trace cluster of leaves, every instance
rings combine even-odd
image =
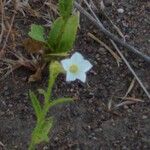
[[[53,120],[54,120],[52,116],[47,116],[47,114],[50,109],[51,108],[59,104],[68,103],[68,102],[72,102],[74,100],[71,98],[60,98],[53,100],[52,101],[51,95],[52,89],[56,79],[59,73],[63,72],[62,67],[59,62],[56,61],[51,63],[49,71],[50,73],[49,79],[48,86],[47,90],[41,89],[38,90],[39,94],[42,94],[44,98],[44,104],[42,105],[41,106],[40,102],[34,92],[30,91],[29,94],[30,98],[32,102],[33,108],[34,108],[37,119],[36,126],[33,131],[32,136],[31,142],[30,145],[29,150],[34,150],[36,145],[41,143],[42,142],[48,142],[49,140],[48,136],[52,127],[53,127]]]
[[[48,35],[46,36],[45,32],[44,27],[40,25],[32,24],[31,29],[30,33],[29,31],[29,36],[34,40],[38,41],[42,43],[47,47],[47,51],[45,53],[49,55],[55,55],[59,56],[59,54],[65,53],[69,52],[72,48],[74,43],[79,23],[79,15],[75,14],[76,15],[72,15],[73,1],[74,0],[59,0],[59,9],[60,17],[57,18],[53,23],[50,31]]]

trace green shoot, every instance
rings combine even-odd
[[[60,17],[57,18],[52,25],[51,30],[50,30],[48,35],[45,35],[44,30],[44,29],[42,26],[33,24],[31,26],[31,31],[29,32],[29,36],[34,40],[44,43],[46,48],[44,51],[44,57],[47,57],[47,55],[51,56],[50,54],[61,54],[57,56],[62,56],[61,53],[68,53],[72,48],[75,41],[77,30],[77,29],[79,25],[79,15],[77,14],[72,15],[73,4],[73,0],[59,0],[59,7]]]
[[[63,70],[61,64],[58,62],[52,62],[49,70],[50,74],[48,83],[48,87],[46,91],[42,89],[40,89],[38,90],[40,94],[42,94],[44,97],[44,103],[45,104],[41,105],[37,97],[33,92],[29,91],[29,95],[32,102],[33,107],[35,111],[35,116],[36,114],[37,120],[36,125],[33,131],[31,141],[29,148],[29,150],[35,150],[36,146],[42,142],[48,142],[49,140],[48,136],[53,126],[53,117],[48,117],[47,114],[51,108],[57,105],[66,103],[73,102],[73,99],[71,98],[59,98],[55,100],[52,100],[51,95],[52,89],[56,79],[59,73],[63,72]]]
[[[73,4],[73,0],[59,0],[59,9],[60,15],[65,19],[63,20],[69,19],[70,16],[72,12]]]

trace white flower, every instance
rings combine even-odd
[[[81,54],[77,52],[75,52],[70,59],[65,59],[61,61],[61,63],[63,67],[67,74],[66,77],[66,81],[73,81],[77,79],[81,80],[83,82],[87,81],[86,80],[86,72],[90,70],[92,68],[92,64],[87,60],[85,60]]]

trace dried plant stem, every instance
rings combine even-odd
[[[139,78],[136,74],[134,70],[133,70],[131,66],[126,59],[117,46],[114,42],[115,41],[110,40],[113,45],[120,56],[127,66],[128,68],[134,76],[135,78],[138,82],[145,93],[150,100],[150,94],[149,93]],[[88,35],[103,46],[107,49],[110,47],[107,47],[107,45],[99,39],[97,41],[97,37],[96,39],[93,35],[89,34]]]
[[[139,78],[136,74],[132,67],[131,66],[128,62],[127,60],[122,53],[118,48],[116,44],[115,45],[114,41],[111,40],[111,41],[114,46],[115,48],[116,46],[116,49],[120,56],[123,60],[127,66],[128,68],[134,76],[138,82],[145,93],[150,100],[150,94],[145,87]]]
[[[136,82],[135,78],[136,77],[134,77],[131,82],[129,87],[124,97],[122,98],[125,99],[126,98],[133,88],[135,84],[135,80]]]
[[[118,65],[119,67],[120,65],[121,59],[112,49],[99,39],[97,37],[90,33],[88,33],[88,36],[100,44],[108,50],[111,55],[115,58]]]
[[[0,58],[2,58],[4,56],[5,52],[5,50],[4,50],[7,44],[7,43],[10,33],[11,32],[14,21],[16,15],[16,11],[14,11],[11,21],[9,29],[4,43],[2,49],[0,51]]]
[[[4,7],[6,0],[3,2],[2,0],[0,1],[1,5],[0,3],[1,9],[1,27],[0,40],[0,44],[2,42],[2,38],[4,33],[5,28],[4,23],[4,13],[5,15],[4,11]]]
[[[75,6],[87,17],[96,25],[97,25],[98,28],[110,38],[110,41],[116,50],[127,66],[128,68],[134,76],[135,78],[138,82],[145,93],[150,100],[150,95],[149,93],[139,78],[136,74],[134,70],[133,70],[131,66],[126,59],[122,53],[119,49],[115,42],[119,43],[120,44],[126,48],[128,48],[128,49],[136,54],[137,54],[141,57],[148,62],[150,62],[150,57],[149,57],[145,55],[144,55],[133,47],[128,44],[123,40],[121,40],[117,37],[108,31],[103,25],[94,12],[89,5],[86,0],[84,0],[84,1],[90,10],[94,17],[93,17],[83,8],[77,3],[75,1]],[[94,18],[95,16],[95,20]]]
[[[104,34],[117,43],[126,48],[130,51],[134,53],[140,57],[142,58],[149,63],[150,63],[150,57],[146,55],[145,55],[136,49],[132,46],[127,43],[123,40],[120,39],[116,36],[110,32],[106,29],[105,28],[102,24],[101,24],[92,16],[82,7],[76,2],[75,1],[75,5],[78,10],[82,13],[91,21],[99,28],[99,30],[103,32]]]

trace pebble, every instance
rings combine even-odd
[[[143,114],[142,119],[147,119],[148,118],[145,114],[144,116]]]
[[[128,109],[130,108],[126,105],[122,106],[125,108],[123,109]]]
[[[10,94],[10,92],[9,91],[5,91],[4,94],[4,96],[9,96]]]
[[[5,113],[6,112],[0,111],[0,116],[4,115]]]
[[[102,59],[100,57],[100,54],[96,54],[96,59],[98,60]]]
[[[127,113],[132,113],[132,110],[130,109],[126,110],[129,112]]]
[[[44,146],[43,150],[48,150],[49,149],[48,146]]]
[[[8,86],[5,86],[4,89],[5,91],[8,90]]]
[[[97,65],[97,61],[94,61],[94,64]]]
[[[124,145],[122,148],[122,150],[127,150],[128,148]]]
[[[120,14],[124,13],[124,9],[123,8],[119,8],[118,10],[117,8],[118,13],[122,13]]]

